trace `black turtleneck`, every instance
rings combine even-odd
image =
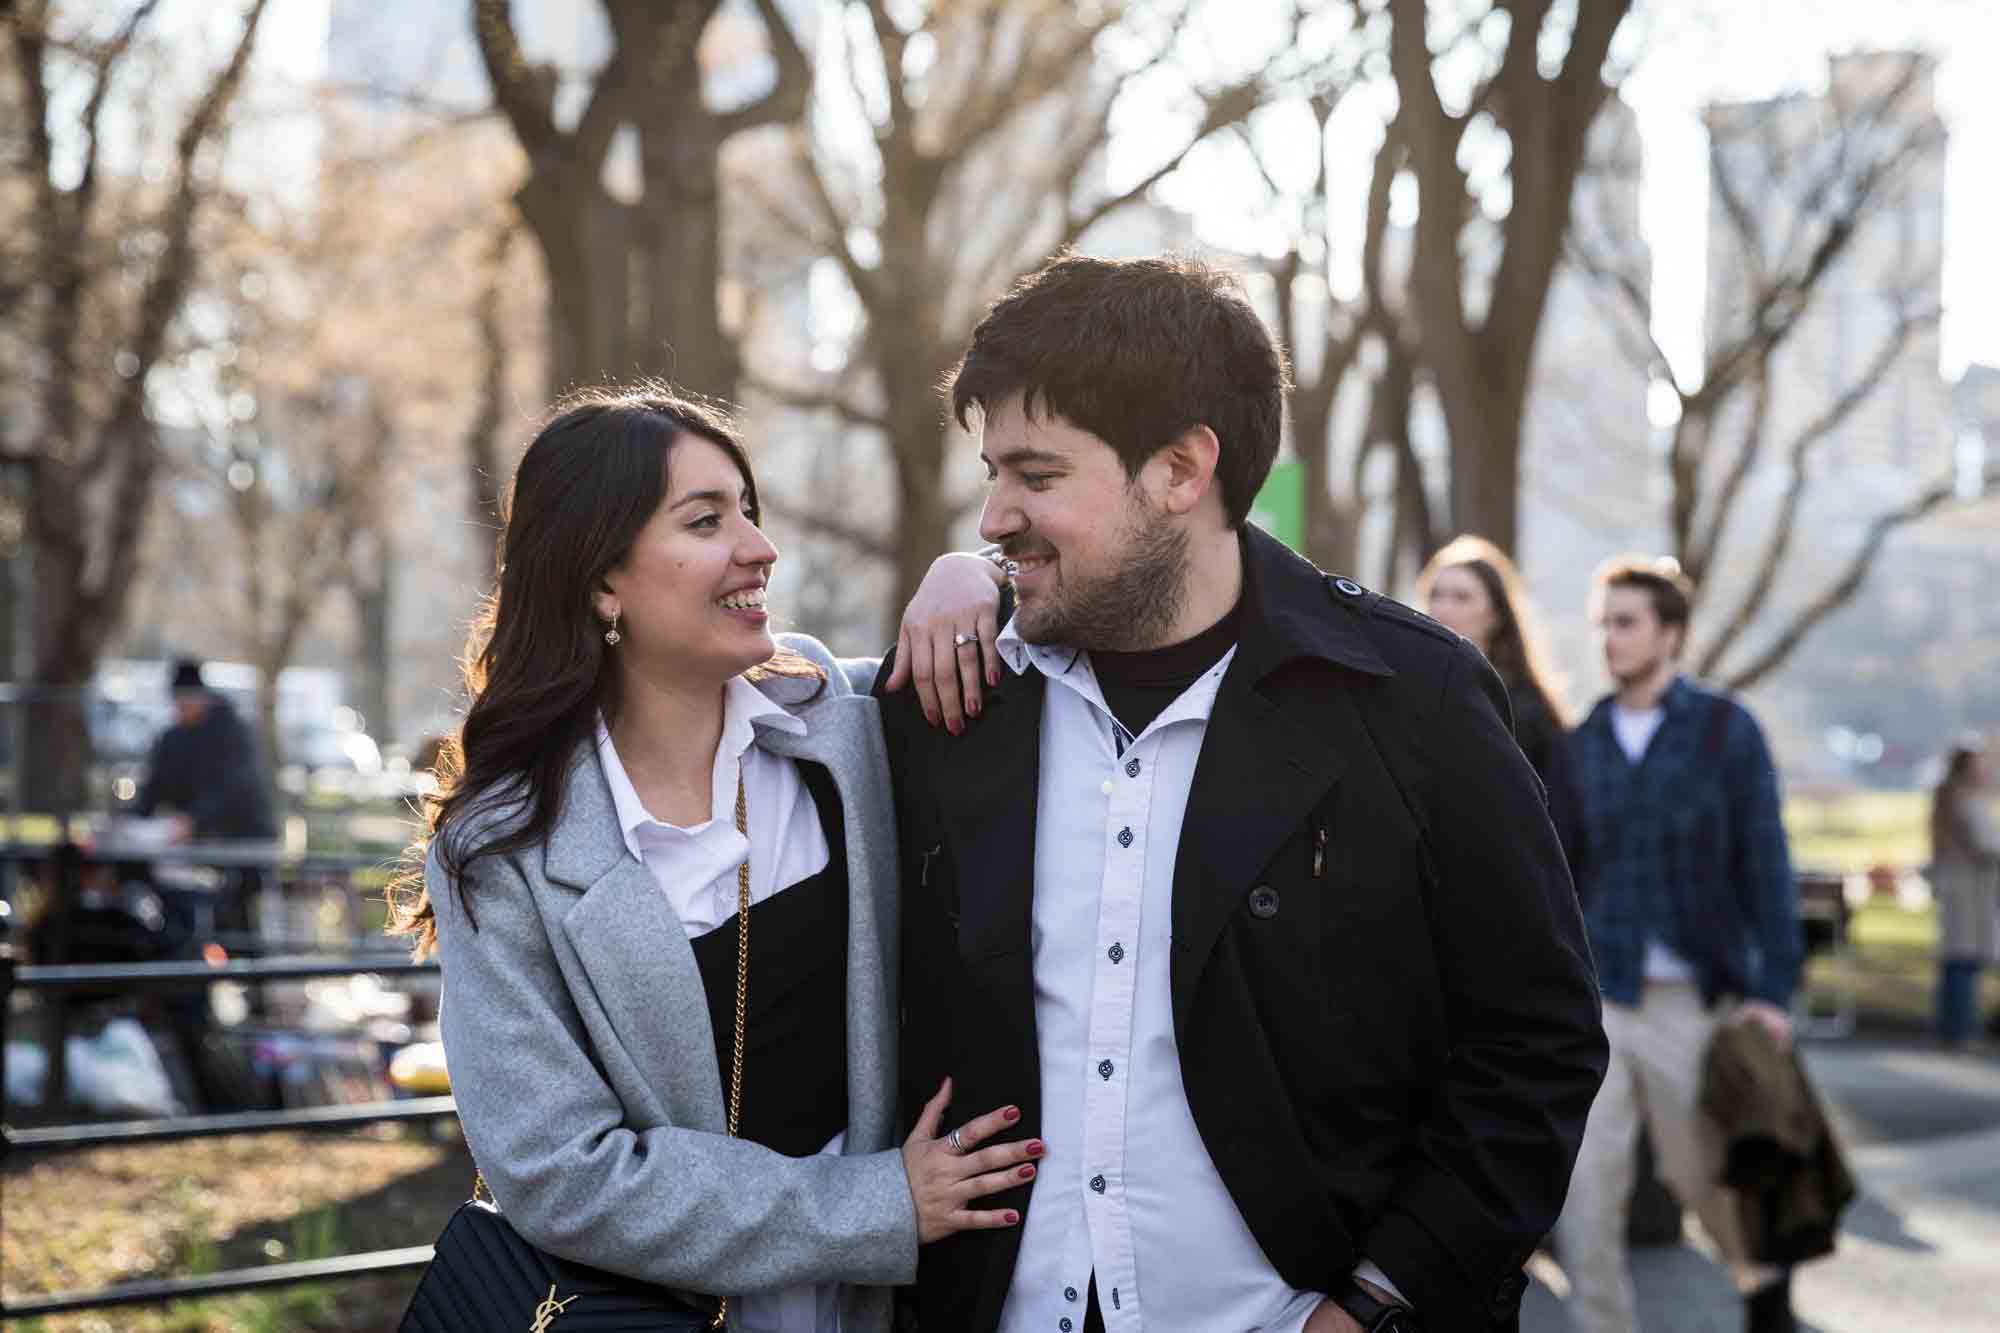
[[[1240,617],[1240,601],[1220,621],[1190,639],[1155,649],[1127,652],[1091,650],[1091,664],[1108,705],[1121,725],[1134,737],[1228,652],[1237,640]]]

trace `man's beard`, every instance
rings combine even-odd
[[[1189,560],[1187,532],[1158,516],[1140,502],[1127,511],[1124,557],[1110,574],[1084,579],[1062,573],[1052,594],[1035,604],[1021,603],[1016,614],[1016,631],[1026,642],[1132,652],[1160,645],[1178,617],[1185,601]],[[1025,543],[1020,553],[1035,553]]]

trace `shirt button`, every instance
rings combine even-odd
[[[1068,1317],[1064,1315],[1059,1321],[1058,1327],[1061,1333],[1071,1333],[1073,1326],[1072,1320]]]
[[[1121,962],[1125,954],[1121,943],[1114,942],[1107,952],[1108,959],[1115,965]]]
[[[1135,758],[1128,760],[1125,766],[1126,775],[1130,778],[1135,778],[1139,776],[1141,769],[1141,762]]]
[[[1277,914],[1279,907],[1279,894],[1267,885],[1258,885],[1250,894],[1248,900],[1249,909],[1252,915],[1261,919],[1270,919]]]
[[[1099,1174],[1093,1176],[1088,1183],[1091,1190],[1101,1195],[1106,1192],[1106,1181],[1103,1175]]]
[[[1110,780],[1106,780],[1101,785],[1100,789],[1103,794],[1108,796],[1113,794],[1114,790],[1114,785]]]
[[[1134,840],[1134,835],[1129,826],[1121,829],[1117,836],[1117,840],[1122,848],[1129,848]]]
[[[1102,1079],[1109,1080],[1112,1076],[1115,1068],[1112,1061],[1106,1059],[1101,1061],[1097,1067],[1097,1071]]]
[[[1072,1286],[1064,1288],[1064,1297],[1066,1301],[1073,1302],[1077,1301],[1079,1297],[1077,1290]]]

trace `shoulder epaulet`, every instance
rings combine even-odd
[[[1448,643],[1456,643],[1459,636],[1453,631],[1426,615],[1381,593],[1367,589],[1350,579],[1338,576],[1327,576],[1327,584],[1336,602],[1351,606],[1361,613],[1419,630]]]

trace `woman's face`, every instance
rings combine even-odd
[[[1470,641],[1486,653],[1490,648],[1492,635],[1497,625],[1496,610],[1480,578],[1469,569],[1462,566],[1449,566],[1439,572],[1433,581],[1428,610],[1430,616]]]
[[[706,438],[684,433],[673,443],[668,470],[668,493],[619,565],[607,573],[596,598],[597,614],[607,622],[616,611],[621,642],[609,651],[656,679],[725,680],[766,661],[775,651],[765,607],[765,588],[778,552],[750,516],[746,479],[727,453]]]

